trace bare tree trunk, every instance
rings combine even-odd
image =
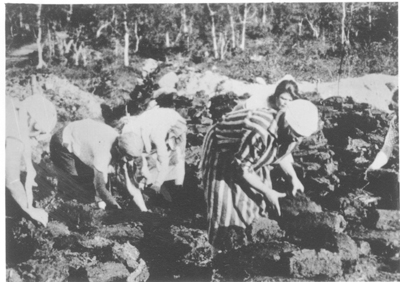
[[[350,12],[349,27],[347,31],[347,38],[346,42],[349,48],[350,48],[350,31],[352,24],[353,8],[353,3],[350,3]]]
[[[214,54],[214,58],[218,59],[219,58],[217,42],[216,34],[215,21],[215,16],[216,12],[212,11],[208,3],[207,4],[208,8],[210,12],[212,24],[212,32],[213,44]]]
[[[247,3],[245,3],[244,12],[243,17],[241,23],[242,21],[242,26],[241,41],[240,48],[241,50],[245,50],[245,39],[246,25],[248,9],[247,7]]]
[[[170,32],[166,31],[165,36],[165,45],[168,49],[170,46],[170,40],[169,33]]]
[[[342,46],[345,42],[346,37],[345,30],[345,25],[346,9],[346,5],[344,1],[342,4],[342,22],[341,20],[342,28],[341,38]]]
[[[138,35],[138,22],[136,19],[135,23],[135,27],[134,27],[136,42],[135,51],[134,51],[135,53],[139,51],[139,45],[141,38],[142,37]]]
[[[19,27],[22,28],[23,28],[23,18],[22,7],[20,6],[18,17],[19,19]]]
[[[75,66],[79,66],[80,60],[81,58],[82,62],[82,65],[85,66],[87,65],[87,51],[85,46],[83,42],[79,44],[79,48],[78,45],[78,43],[74,43],[73,45],[75,50],[74,57],[73,55],[75,62]]]
[[[120,53],[121,45],[118,39],[118,38],[115,37],[114,40],[114,45],[115,43],[114,49],[114,53],[116,58],[118,58]]]
[[[235,27],[235,24],[233,12],[230,5],[228,3],[227,6],[230,20],[231,34],[232,48],[234,49],[236,46]]]
[[[49,48],[49,57],[50,59],[53,58],[55,52],[54,48],[55,50],[55,44],[52,37],[52,33],[51,29],[48,24],[47,39],[47,44]]]
[[[65,46],[65,53],[67,54],[69,53],[71,48],[74,43],[73,39],[71,39]]]
[[[219,34],[219,38],[220,54],[220,59],[223,60],[224,60],[226,51],[226,30],[225,33],[220,32]]]
[[[314,26],[308,18],[307,16],[304,18],[303,19],[304,21],[305,19],[313,32],[313,36],[314,38],[318,38],[319,37],[319,33],[317,27]],[[301,22],[300,24],[302,24]]]
[[[70,8],[67,12],[67,22],[70,23],[72,14],[73,12],[73,4],[70,4]]]
[[[263,3],[263,11],[262,20],[262,24],[266,24],[267,17],[266,16],[266,3]]]
[[[187,48],[190,49],[190,41],[193,30],[193,17],[191,17],[189,21],[188,27],[187,42]]]
[[[124,49],[124,66],[129,66],[129,31],[127,21],[127,15],[125,10],[124,12],[124,32],[125,30],[124,38],[125,42]],[[137,35],[137,30],[135,30],[135,31]],[[135,26],[137,23],[136,21]],[[136,29],[138,28],[136,27],[135,27]]]
[[[36,15],[38,30],[37,42],[38,50],[38,64],[36,68],[39,69],[46,66],[46,64],[43,60],[42,54],[41,35],[42,35],[41,22],[41,12],[42,4],[38,4],[38,10]]]
[[[100,37],[101,33],[102,30],[107,27],[110,23],[111,22],[107,22],[103,24],[99,27],[99,28],[96,33],[96,38]]]
[[[372,4],[373,3],[369,2],[368,7],[368,15],[369,31],[369,40],[371,43],[371,39],[372,25],[372,21],[371,8]]]

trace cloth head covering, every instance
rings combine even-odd
[[[26,98],[22,103],[26,110],[28,114],[31,118],[34,124],[34,128],[39,131],[47,134],[51,132],[54,128],[57,122],[57,111],[55,106],[41,94],[36,94]]]
[[[146,73],[151,73],[155,71],[157,69],[158,65],[157,61],[156,61],[153,59],[146,59],[144,62],[142,70],[148,72]]]
[[[118,138],[118,146],[120,150],[123,154],[127,154],[133,157],[138,157],[142,155],[144,148],[144,144],[142,139],[140,135],[134,132],[128,132],[121,134]]]
[[[176,93],[177,95],[177,90],[175,88],[167,87],[163,87],[159,89],[158,89],[153,92],[153,98],[157,99],[160,95],[165,94],[171,94]]]
[[[319,116],[317,107],[309,101],[300,99],[289,102],[283,111],[285,112],[285,119],[289,126],[298,134],[307,137],[311,135],[317,131],[319,127]]]

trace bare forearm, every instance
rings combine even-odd
[[[256,173],[248,171],[249,170],[244,170],[241,176],[242,180],[243,180],[249,185],[259,192],[263,194],[269,193],[272,189],[266,186],[261,179]]]
[[[102,172],[101,172],[96,169],[94,169],[94,185],[97,192],[99,196],[102,200],[106,202],[106,204],[111,205],[118,206],[118,204],[111,194],[106,188],[106,184],[104,180],[105,179]]]
[[[281,168],[289,179],[293,179],[297,178],[297,175],[293,167],[293,158],[291,154],[290,154],[283,158],[279,164]]]

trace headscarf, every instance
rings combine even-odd
[[[142,139],[140,135],[134,132],[128,132],[121,134],[118,138],[118,146],[122,154],[126,154],[131,156],[134,157],[138,157],[142,155],[144,148],[144,144]]]
[[[314,133],[319,129],[319,116],[317,107],[309,101],[303,99],[300,99],[289,102],[288,104],[283,111],[284,111],[285,115],[285,119],[289,126],[298,134],[305,137],[311,136]]]
[[[22,103],[31,119],[34,125],[34,129],[41,132],[46,134],[51,132],[54,128],[57,122],[57,111],[55,106],[41,94],[36,94],[26,98]]]

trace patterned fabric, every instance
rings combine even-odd
[[[388,133],[385,138],[384,144],[382,148],[382,152],[383,152],[389,157],[391,156],[395,146],[397,145],[398,147],[399,137],[398,125],[398,121],[397,117],[395,117],[390,121]]]
[[[241,110],[229,113],[223,121],[213,126],[206,135],[203,146],[203,154],[201,163],[204,191],[207,203],[209,240],[211,244],[218,248],[222,242],[217,230],[221,227],[235,226],[246,228],[255,219],[264,213],[266,205],[262,195],[239,178],[243,170],[254,171],[266,185],[272,188],[269,173],[269,165],[276,164],[291,152],[297,144],[295,142],[279,145],[277,141],[278,120],[281,114],[272,109],[258,109],[256,110]]]

